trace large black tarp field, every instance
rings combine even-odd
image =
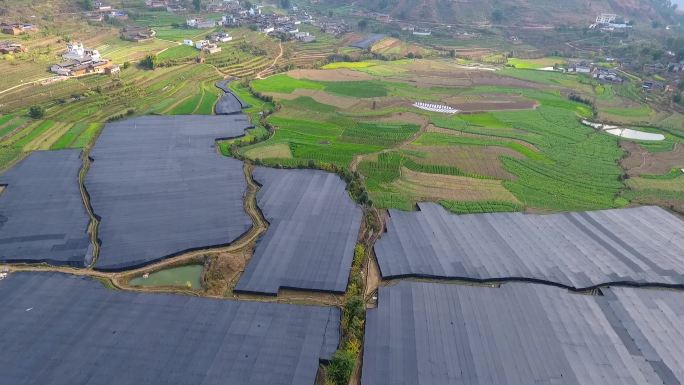
[[[186,251],[228,244],[246,232],[251,227],[251,221],[243,207],[243,198],[247,188],[242,162],[219,154],[216,147],[216,139],[242,136],[249,123],[244,115],[225,116],[149,116],[107,124],[91,153],[92,165],[84,181],[95,213],[101,219],[98,232],[101,248],[95,267],[104,270],[120,270],[141,266]]]
[[[684,383],[682,364],[684,360],[684,292],[628,288],[604,289],[605,296],[578,294],[556,287],[525,283],[507,283],[498,288],[432,283],[402,282],[393,286],[379,288],[378,308],[368,310],[364,346],[362,385],[446,385],[463,384],[474,385],[497,384],[518,385],[541,384],[576,385],[596,384],[609,385],[655,385]]]
[[[34,263],[45,262],[56,265],[84,266],[90,243],[87,231],[89,217],[85,208],[79,187],[78,174],[82,164],[79,150],[62,150],[58,151],[36,151],[0,176],[0,185],[7,186],[0,194],[0,262],[21,262]]]
[[[361,208],[352,201],[345,190],[346,185],[337,175],[315,170],[280,170],[260,167],[254,170],[254,179],[262,186],[258,194],[257,202],[269,224],[267,232],[258,242],[254,254],[236,287],[236,291],[276,295],[281,288],[334,292],[345,292],[353,257],[353,251],[360,227],[362,213]]]
[[[392,278],[408,276],[465,279],[481,281],[515,279],[539,281],[576,289],[585,289],[611,283],[642,285],[654,284],[671,285],[684,285],[684,221],[658,207],[648,207],[543,215],[508,213],[457,215],[449,213],[438,204],[422,203],[418,212],[391,210],[386,232],[374,246],[383,278]]]
[[[179,295],[122,292],[107,289],[98,282],[88,278],[52,273],[14,273],[0,282],[0,385],[49,384],[53,385],[106,384],[183,385],[187,384],[314,385],[320,359],[330,359],[339,342],[340,314],[338,308],[210,299]]]

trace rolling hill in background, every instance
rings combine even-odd
[[[508,24],[513,25],[522,23],[532,25],[585,24],[601,12],[609,12],[618,14],[630,19],[642,21],[658,20],[662,21],[668,17],[668,0],[471,0],[322,0],[329,5],[353,5],[366,8],[373,11],[390,14],[394,18],[410,21],[428,21],[441,23],[472,24],[491,22],[498,24]]]

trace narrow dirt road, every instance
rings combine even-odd
[[[256,79],[263,79],[263,75],[275,67],[278,62],[282,57],[284,53],[282,42],[279,42],[279,53],[274,60],[270,66],[261,71],[256,75]]]

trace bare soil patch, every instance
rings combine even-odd
[[[668,152],[652,153],[644,149],[637,143],[630,141],[621,141],[620,147],[628,153],[627,157],[621,161],[621,164],[629,176],[633,177],[645,174],[664,174],[675,168],[684,168],[684,146],[676,144],[673,150]]]
[[[345,68],[340,68],[338,69],[325,70],[311,69],[298,69],[290,71],[286,74],[289,76],[296,79],[306,79],[316,81],[358,81],[373,80],[372,76],[366,73]]]
[[[393,186],[412,195],[418,201],[435,201],[442,200],[465,201],[502,201],[519,203],[515,196],[503,187],[502,181],[471,178],[467,177],[424,173],[416,172],[402,167],[402,176],[396,181],[392,183]]]
[[[470,72],[471,86],[488,86],[515,87],[535,89],[539,89],[548,88],[548,85],[543,85],[523,80],[498,75],[495,73],[487,71]]]
[[[481,112],[501,110],[513,110],[534,109],[539,105],[536,101],[519,97],[504,95],[499,96],[493,95],[484,95],[478,98],[471,98],[460,96],[451,97],[444,99],[445,103],[464,112]]]
[[[428,125],[429,119],[425,116],[414,113],[408,112],[399,112],[391,115],[370,119],[371,120],[379,122],[393,123],[414,124],[422,127]]]
[[[251,257],[251,248],[245,248],[239,251],[229,252],[220,252],[208,258],[205,267],[202,278],[202,283],[208,295],[219,296],[223,296],[232,291],[240,275],[244,270],[247,263]]]
[[[515,176],[504,169],[500,159],[501,156],[507,156],[517,158],[522,158],[523,156],[510,148],[494,146],[480,146],[459,145],[455,146],[406,146],[405,149],[419,151],[427,153],[427,158],[413,157],[411,158],[419,164],[432,165],[442,165],[455,167],[467,173],[481,175],[499,179],[510,180],[514,180]]]

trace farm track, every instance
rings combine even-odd
[[[256,79],[262,79],[264,75],[268,73],[274,69],[278,62],[283,56],[284,52],[282,44],[282,42],[279,42],[279,52],[277,56],[275,58],[271,65],[261,71],[256,75]]]

